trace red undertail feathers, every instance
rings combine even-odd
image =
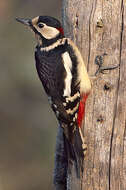
[[[85,105],[87,98],[89,94],[86,94],[82,95],[82,97],[80,101],[78,113],[77,122],[79,127],[81,127],[83,119],[84,119],[85,109]]]

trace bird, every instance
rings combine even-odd
[[[70,38],[65,37],[63,28],[59,20],[53,17],[49,16],[38,16],[32,19],[16,18],[17,21],[27,26],[35,35],[37,41],[37,45],[35,49],[35,55],[36,69],[40,80],[48,97],[49,103],[57,118],[59,125],[63,130],[64,140],[69,165],[74,162],[76,170],[77,176],[79,176],[80,170],[83,170],[83,161],[85,153],[86,147],[85,141],[82,132],[82,126],[85,113],[85,105],[87,98],[90,93],[91,89],[91,84],[90,79],[88,75],[84,61],[80,52],[78,48]]]

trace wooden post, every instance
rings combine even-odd
[[[88,148],[87,155],[84,161],[84,172],[82,178],[78,183],[73,170],[72,174],[69,178],[68,185],[70,190],[126,190],[126,0],[63,0],[63,22],[65,30],[65,35],[73,40],[79,48],[85,61],[89,74],[90,75],[94,75],[97,69],[96,61],[99,56],[103,62],[103,66],[109,66],[120,65],[117,69],[109,71],[103,74],[99,74],[97,79],[92,82],[92,91],[86,105],[86,113],[84,125],[84,135],[87,140],[87,144]]]

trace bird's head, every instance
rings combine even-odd
[[[52,42],[58,39],[63,37],[64,36],[63,29],[60,22],[56,19],[52,17],[48,16],[40,16],[36,17],[32,19],[26,19],[20,18],[16,18],[17,21],[23,24],[28,26],[35,34],[35,38],[36,37],[38,42],[42,45],[47,45]]]

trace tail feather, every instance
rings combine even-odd
[[[60,186],[60,189],[66,189],[67,180],[67,176],[68,162],[68,158],[66,149],[65,144],[65,136],[63,132],[63,129],[60,127],[59,126],[56,140],[55,160],[54,177],[54,182],[55,186],[58,186],[57,189],[59,189],[59,184]],[[64,187],[61,188],[61,186],[62,186]]]
[[[77,126],[74,139],[74,148],[76,156],[76,163],[75,161],[76,165],[76,169],[77,177],[80,177],[80,173],[84,172],[83,171],[83,167],[84,153],[86,147],[84,141],[80,127],[79,129],[78,126]]]
[[[64,140],[68,158],[68,170],[69,174],[71,172],[71,168],[74,163],[74,165],[76,170],[76,174],[79,179],[80,177],[81,172],[83,172],[83,166],[84,152],[85,148],[84,147],[84,142],[83,137],[81,131],[81,129],[76,126],[76,131],[75,129],[72,135],[72,138],[68,138],[68,135],[63,135],[65,136]],[[68,127],[67,128],[68,130]]]

